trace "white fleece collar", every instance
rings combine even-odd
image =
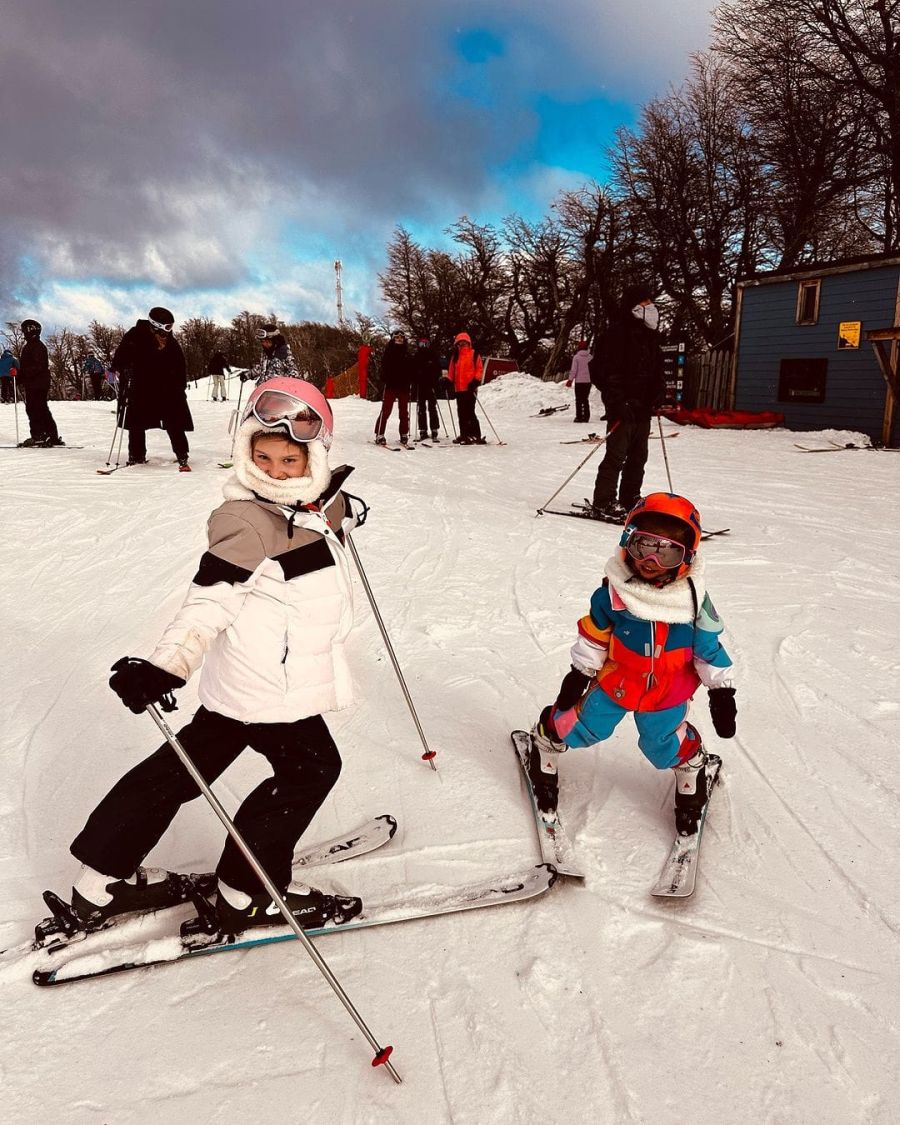
[[[234,474],[223,487],[223,494],[227,500],[249,499],[255,494],[280,505],[291,507],[297,504],[309,504],[319,499],[328,489],[331,479],[327,452],[321,442],[313,441],[307,445],[308,465],[305,476],[278,481],[269,477],[252,462],[251,436],[263,429],[254,419],[249,419],[241,425],[234,448]]]
[[[665,586],[656,587],[635,577],[623,559],[617,554],[610,557],[604,570],[612,589],[630,613],[643,620],[654,620],[669,623],[691,623],[694,619],[695,609],[688,578],[692,580],[696,594],[698,610],[705,597],[704,562],[698,551],[694,558],[689,575]]]

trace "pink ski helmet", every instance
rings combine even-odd
[[[252,419],[268,430],[282,429],[295,441],[305,444],[319,440],[326,450],[330,448],[333,438],[333,414],[324,394],[308,381],[290,377],[278,376],[267,380],[255,388],[248,401],[241,419],[242,424]]]

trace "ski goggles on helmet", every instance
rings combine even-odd
[[[267,339],[272,338],[278,334],[279,330],[276,328],[270,329],[260,328],[256,330],[256,338],[261,341]]]
[[[297,443],[309,443],[321,435],[325,424],[321,416],[310,406],[300,399],[281,391],[267,391],[263,391],[250,406],[246,417],[251,415],[262,425],[267,428],[286,428]]]
[[[660,566],[666,569],[675,569],[685,561],[690,562],[689,554],[683,544],[664,536],[631,527],[626,533],[624,546],[628,555],[636,561],[654,561]]]
[[[170,333],[173,331],[174,323],[164,323],[148,317],[151,327],[158,332]]]

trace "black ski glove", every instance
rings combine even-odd
[[[557,699],[554,705],[554,710],[564,711],[574,707],[584,694],[591,680],[589,676],[572,667],[563,680],[560,687]]]
[[[473,379],[469,382],[467,390],[470,392],[477,395],[477,393],[480,383],[478,379]]]
[[[172,692],[184,686],[186,681],[143,659],[126,657],[119,660],[112,666],[109,684],[125,705],[135,714],[141,714],[149,704],[159,703],[164,711],[174,710],[176,706]]]
[[[736,715],[735,688],[711,688],[708,694],[710,712],[714,728],[718,736],[725,739],[734,737],[736,730]]]

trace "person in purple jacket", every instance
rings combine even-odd
[[[575,423],[588,423],[590,419],[590,407],[589,400],[591,384],[589,365],[593,357],[587,346],[587,341],[581,339],[578,344],[578,349],[573,357],[567,382],[567,387],[575,386]]]

